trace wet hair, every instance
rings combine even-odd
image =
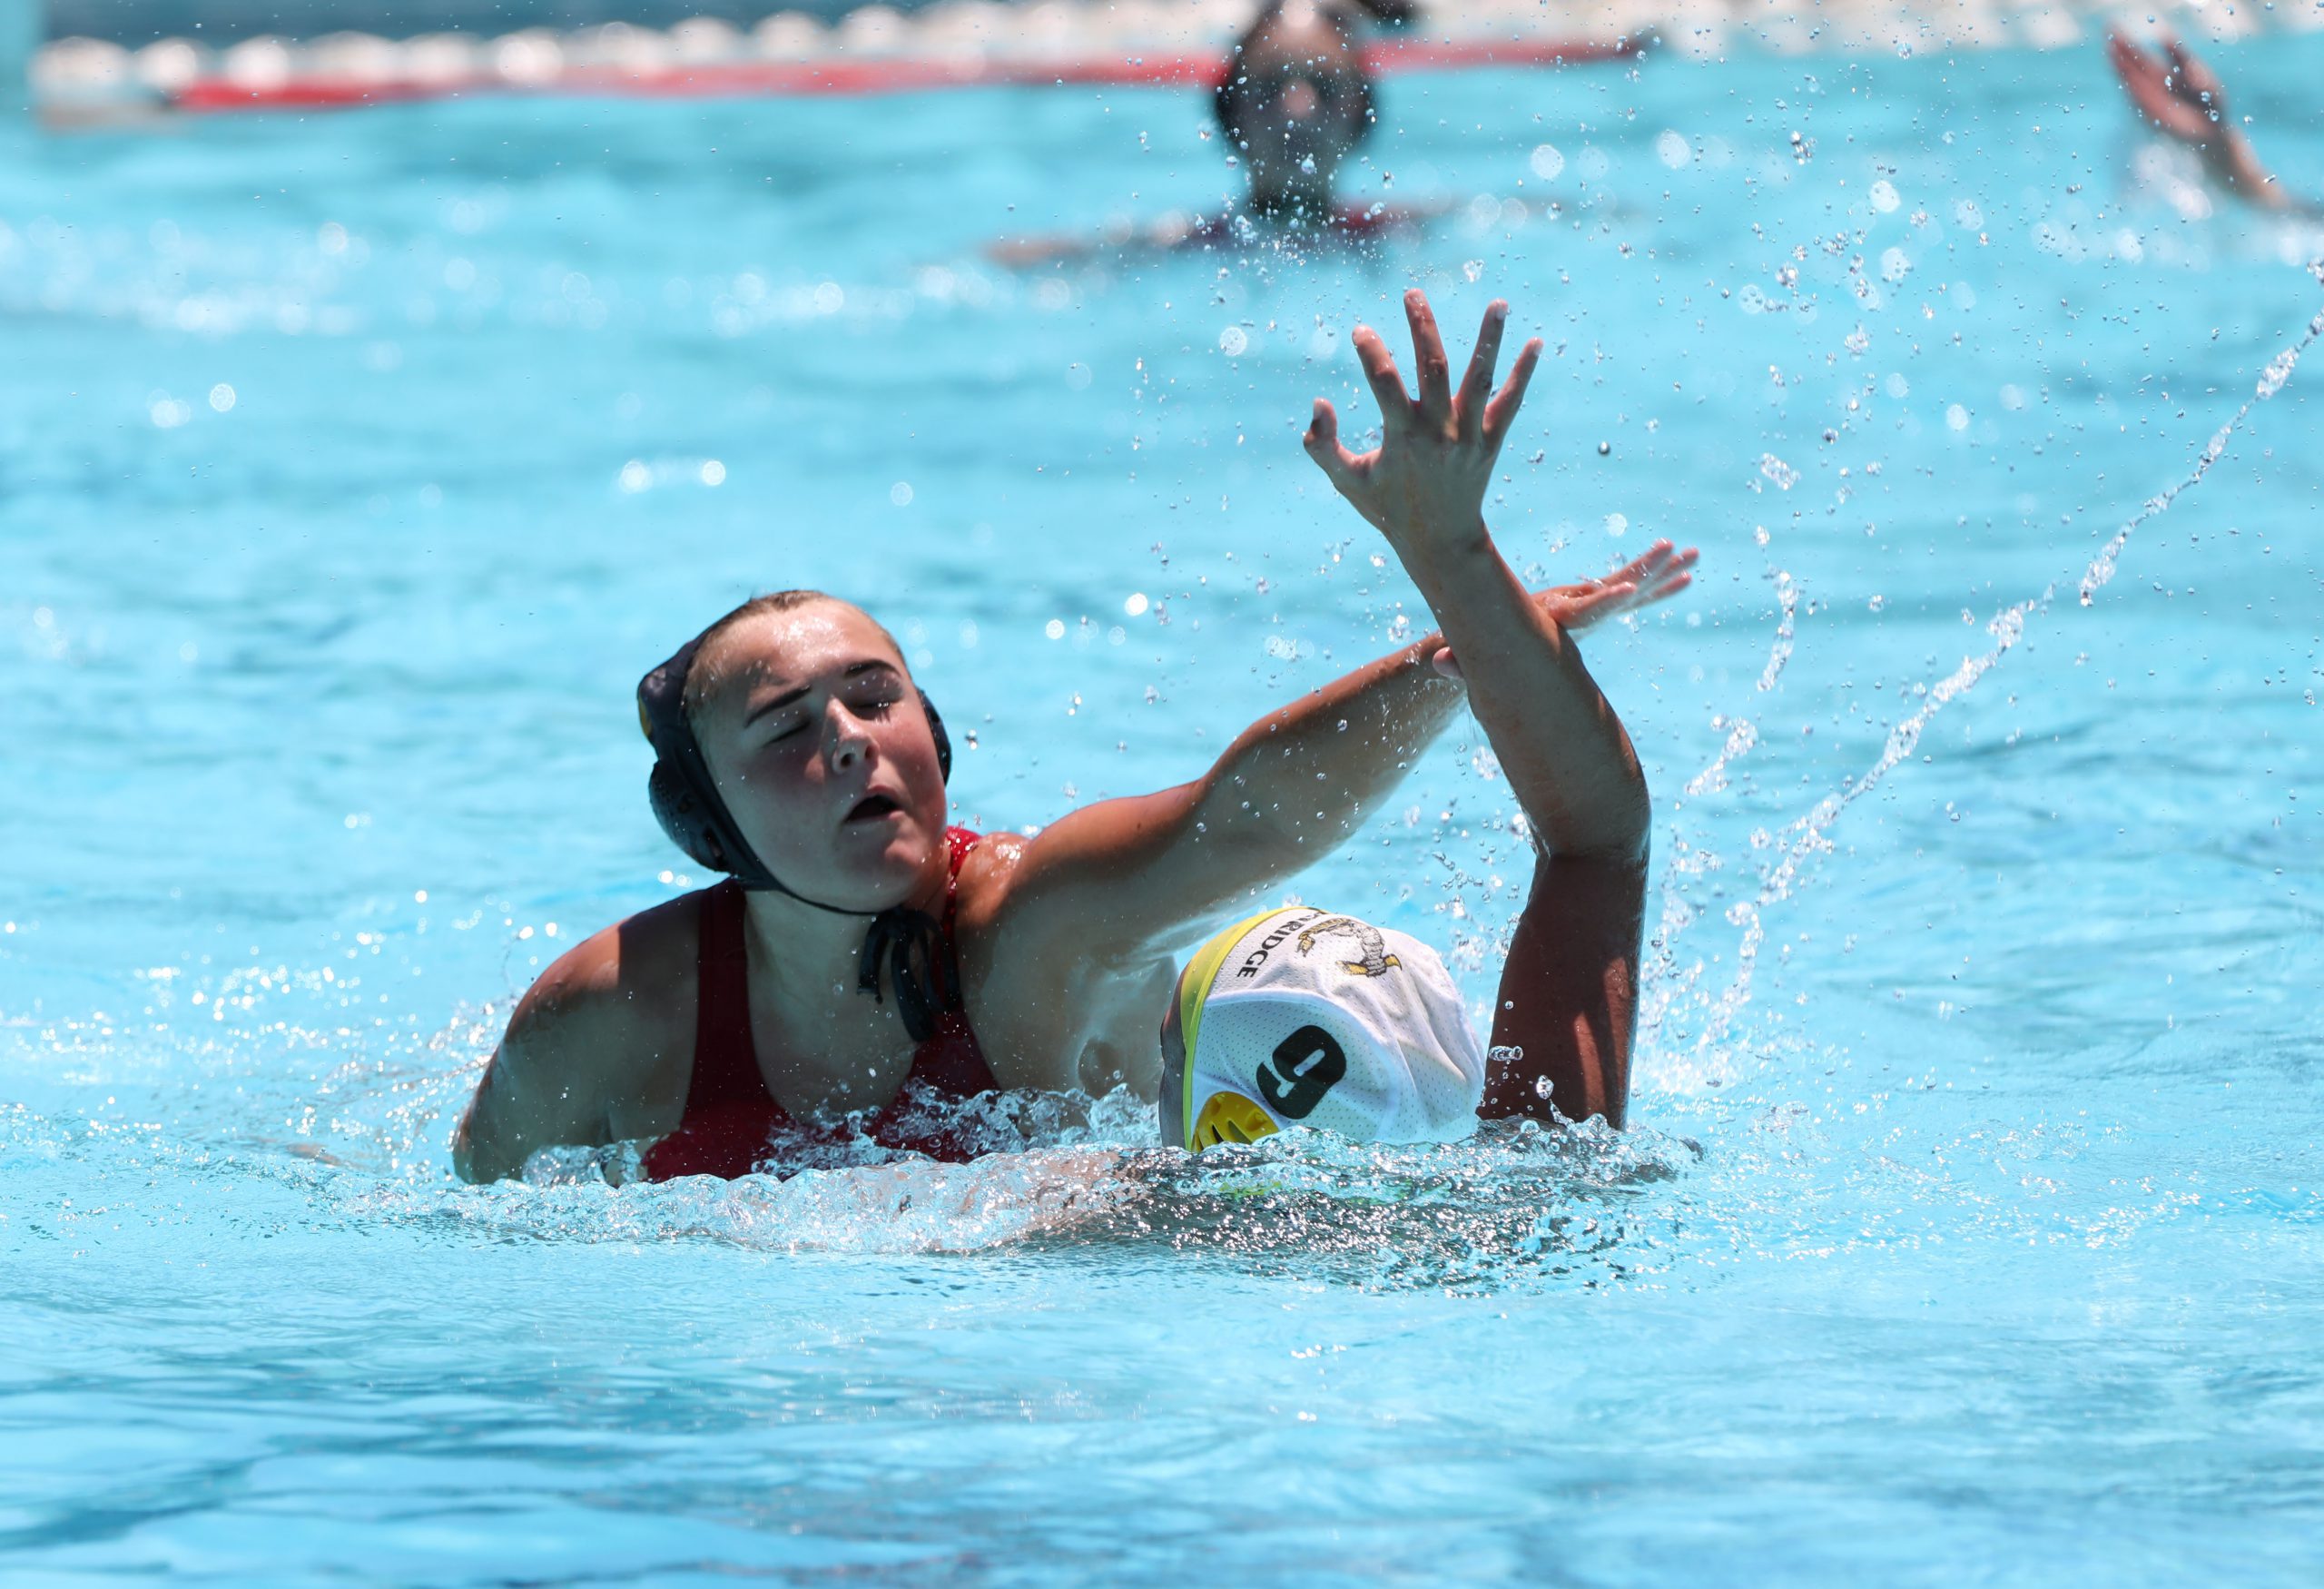
[[[1232,145],[1243,146],[1243,120],[1256,93],[1245,66],[1245,55],[1269,33],[1284,8],[1285,0],[1269,0],[1235,44],[1225,74],[1215,87],[1213,105],[1216,120]],[[1422,8],[1413,0],[1318,0],[1315,9],[1351,45],[1360,23],[1366,18],[1388,27],[1402,27],[1418,19]],[[1376,114],[1370,74],[1357,54],[1352,64],[1357,86],[1357,141],[1368,137]]]
[[[715,674],[699,666],[699,661],[729,629],[765,615],[787,613],[818,602],[832,602],[855,609],[852,604],[817,589],[801,587],[763,594],[753,597],[722,616],[703,631],[695,643],[695,663],[688,668],[684,686],[684,710],[690,722],[697,717],[711,686],[717,682]],[[901,657],[903,652],[891,633],[875,619],[870,620]]]

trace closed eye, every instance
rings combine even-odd
[[[901,697],[900,692],[891,687],[879,687],[850,702],[851,709],[858,714],[883,716],[896,706]],[[767,745],[778,744],[794,737],[806,731],[812,725],[812,718],[803,716],[769,734],[762,743]]]

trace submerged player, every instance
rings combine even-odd
[[[1581,664],[1571,637],[1610,599],[1626,607],[1670,594],[1689,584],[1694,555],[1660,543],[1614,579],[1617,597],[1586,586],[1530,597],[1499,555],[1479,512],[1493,455],[1540,343],[1521,353],[1508,392],[1486,404],[1504,308],[1492,306],[1463,384],[1455,393],[1433,321],[1419,293],[1411,294],[1419,395],[1411,399],[1377,334],[1359,330],[1354,346],[1384,416],[1382,448],[1359,457],[1340,444],[1333,406],[1319,399],[1305,445],[1337,489],[1384,536],[1443,627],[1438,670],[1466,680],[1469,698],[1527,819],[1536,851],[1531,889],[1501,975],[1491,1040],[1506,1062],[1490,1071],[1448,974],[1424,944],[1351,917],[1304,905],[1262,913],[1215,935],[1186,967],[1165,1019],[1162,1139],[1190,1150],[1254,1140],[1296,1122],[1372,1141],[1443,1140],[1466,1136],[1477,1117],[1603,1117],[1619,1127],[1626,1114],[1646,872],[1648,793],[1627,733]]]
[[[1373,79],[1357,40],[1364,18],[1400,26],[1419,15],[1408,0],[1269,0],[1237,42],[1213,97],[1214,114],[1232,156],[1244,169],[1249,192],[1242,206],[1211,218],[1170,220],[1102,240],[1022,239],[997,244],[990,252],[1004,264],[1030,265],[1113,254],[1236,244],[1268,233],[1318,242],[1350,241],[1414,224],[1443,208],[1344,203],[1337,198],[1337,172],[1371,134],[1376,117]]]
[[[840,1115],[876,1144],[956,1160],[979,1148],[921,1100],[1007,1089],[1156,1091],[1160,1061],[1156,1029],[1177,978],[1173,952],[1209,922],[1299,871],[1349,835],[1470,697],[1496,736],[1544,855],[1509,975],[1529,991],[1524,1016],[1567,1037],[1526,1043],[1525,1072],[1495,1086],[1488,1109],[1620,1116],[1648,810],[1636,757],[1571,644],[1574,630],[1683,586],[1690,557],[1659,548],[1610,579],[1527,596],[1483,533],[1482,498],[1539,355],[1530,343],[1497,396],[1491,390],[1506,309],[1495,304],[1457,396],[1424,299],[1407,299],[1420,363],[1421,400],[1391,410],[1382,450],[1357,459],[1339,449],[1323,404],[1308,445],[1343,490],[1388,536],[1446,627],[1264,717],[1190,784],[1075,810],[1032,838],[946,829],[947,744],[891,637],[859,608],[808,591],[758,599],[727,615],[645,679],[638,696],[657,758],[650,788],[657,815],[687,852],[734,879],[645,911],[598,933],[552,964],[520,1002],[454,1140],[455,1167],[470,1180],[514,1174],[537,1149],[655,1139],[641,1160],[646,1176],[738,1175],[832,1138]],[[1357,346],[1377,391],[1402,390],[1381,340],[1361,331]]]

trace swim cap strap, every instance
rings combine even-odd
[[[962,1008],[957,975],[941,927],[932,916],[910,907],[899,906],[879,913],[867,933],[860,959],[859,990],[883,1002],[880,973],[884,963],[907,1032],[915,1042],[925,1042],[934,1035],[941,1014]]]

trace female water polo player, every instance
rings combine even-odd
[[[1626,739],[1571,646],[1571,631],[1683,585],[1687,560],[1663,547],[1612,579],[1526,597],[1482,536],[1480,502],[1539,351],[1531,343],[1488,405],[1502,320],[1497,304],[1457,398],[1446,390],[1443,346],[1417,293],[1410,304],[1421,363],[1420,419],[1393,420],[1382,451],[1356,460],[1318,450],[1353,500],[1375,519],[1452,624],[1262,718],[1190,784],[1075,810],[1032,838],[947,829],[942,725],[883,628],[848,603],[804,591],[762,598],[729,613],[642,681],[638,703],[656,757],[649,789],[657,815],[683,848],[731,880],[652,908],[600,933],[554,962],[520,1002],[455,1138],[455,1167],[470,1180],[514,1174],[537,1149],[651,1140],[639,1166],[646,1176],[737,1175],[845,1140],[958,1160],[980,1150],[956,1111],[925,1105],[994,1089],[1157,1091],[1159,1025],[1177,978],[1173,950],[1346,838],[1472,694],[1494,719],[1531,714],[1510,769],[1550,854],[1529,920],[1557,942],[1520,945],[1512,964],[1539,965],[1548,1019],[1627,1028],[1627,993],[1611,986],[1635,951],[1646,799]],[[1358,333],[1375,389],[1396,381],[1377,336]],[[1505,1089],[1510,1108],[1547,1110],[1529,1081]],[[1590,1093],[1552,1077],[1551,1090],[1570,1115]],[[1619,1031],[1593,1051],[1619,1068]]]
[[[1268,0],[1237,41],[1213,94],[1213,112],[1231,157],[1244,170],[1248,196],[1224,214],[1191,220],[1182,216],[1104,240],[1019,239],[994,245],[990,255],[1003,263],[1026,266],[1111,254],[1234,245],[1269,232],[1314,241],[1345,242],[1406,227],[1442,212],[1443,205],[1344,204],[1336,197],[1336,173],[1372,133],[1376,117],[1374,85],[1358,41],[1366,19],[1396,27],[1413,21],[1420,9],[1407,0]]]
[[[1382,448],[1359,457],[1341,444],[1332,404],[1318,399],[1305,445],[1335,487],[1386,539],[1443,625],[1437,668],[1467,683],[1469,698],[1527,819],[1537,853],[1531,887],[1500,980],[1491,1037],[1504,1063],[1489,1068],[1448,974],[1424,944],[1349,916],[1304,905],[1264,913],[1217,933],[1187,963],[1166,1014],[1160,1118],[1164,1140],[1196,1150],[1225,1141],[1247,1142],[1294,1122],[1388,1142],[1464,1137],[1478,1116],[1602,1117],[1619,1127],[1626,1111],[1647,862],[1648,791],[1627,733],[1582,665],[1571,637],[1594,616],[1671,595],[1689,583],[1695,554],[1661,542],[1609,582],[1529,597],[1497,551],[1479,510],[1502,437],[1539,353],[1538,340],[1521,351],[1504,392],[1488,401],[1506,310],[1494,303],[1458,391],[1426,301],[1415,291],[1407,297],[1418,368],[1418,399],[1407,395],[1384,343],[1367,329],[1355,332],[1355,350],[1384,415]]]

